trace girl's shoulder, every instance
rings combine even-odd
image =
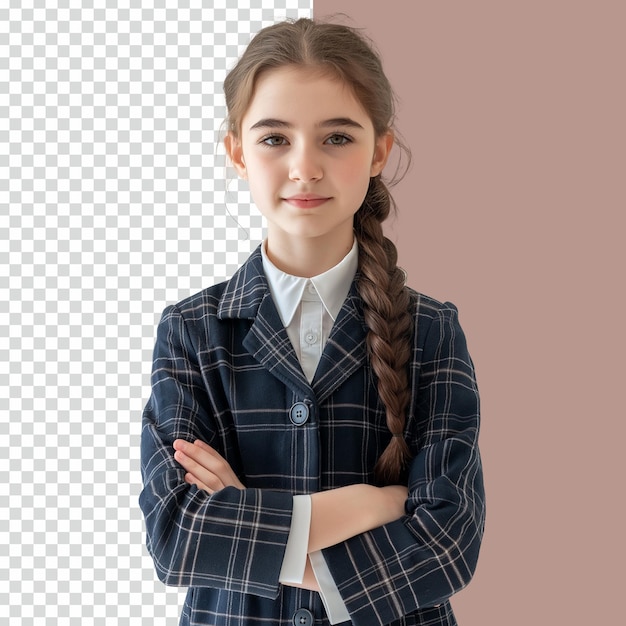
[[[409,288],[411,300],[411,311],[413,316],[414,332],[414,340],[417,345],[423,347],[427,344],[453,341],[465,336],[459,320],[459,314],[456,305],[449,301],[441,301]]]
[[[216,313],[219,307],[219,303],[228,281],[222,281],[184,298],[178,302],[168,307],[176,311],[184,316],[191,314],[195,311],[201,310],[205,313]]]
[[[194,317],[215,315],[220,318],[239,317],[246,317],[250,311],[255,309],[267,291],[267,283],[263,271],[260,248],[257,248],[242,266],[235,273],[231,278],[217,283],[187,297],[170,307],[184,317]]]
[[[456,305],[449,301],[440,301],[432,297],[417,291],[415,289],[408,287],[411,300],[411,310],[414,315],[423,316],[434,318],[449,315],[456,315],[458,312]]]

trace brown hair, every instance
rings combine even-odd
[[[394,244],[383,235],[382,225],[394,204],[386,186],[379,175],[372,178],[365,198],[354,219],[354,228],[359,246],[359,269],[358,290],[363,301],[365,322],[368,328],[366,340],[371,367],[377,379],[378,391],[386,410],[386,422],[393,436],[376,464],[375,474],[380,483],[393,483],[399,480],[408,459],[409,451],[403,435],[410,396],[407,367],[410,356],[410,341],[412,320],[409,310],[409,293],[405,285],[404,273],[397,265],[397,252]],[[354,29],[343,25],[301,19],[276,24],[259,31],[224,82],[229,131],[238,137],[242,119],[252,99],[256,82],[261,74],[276,68],[292,65],[318,68],[329,73],[351,87],[355,96],[369,115],[377,138],[392,129],[395,110],[393,91],[383,71],[381,61],[370,43]],[[410,157],[410,153],[394,133],[394,139],[403,153]]]

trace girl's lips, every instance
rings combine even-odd
[[[331,199],[329,197],[325,197],[309,195],[297,195],[290,197],[284,198],[284,201],[293,206],[300,208],[313,208],[321,205]]]

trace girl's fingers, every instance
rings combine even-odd
[[[176,458],[176,454],[181,455],[191,459],[199,465],[210,470],[210,466],[213,461],[213,456],[204,448],[181,439],[175,440],[173,446],[176,451],[175,456]]]
[[[173,444],[175,451],[174,457],[185,469],[211,490],[216,491],[226,486],[234,486],[242,490],[245,486],[240,482],[227,461],[215,450],[202,441],[197,440],[193,443],[178,439]]]
[[[185,476],[185,480],[188,484],[195,485],[198,489],[203,490],[211,494],[215,491],[211,489],[194,475],[188,472]]]
[[[215,460],[224,461],[223,457],[213,448],[200,440],[196,440],[192,443],[181,439],[176,439],[173,444],[174,449],[185,453],[189,456],[195,458],[199,463],[207,465]]]
[[[194,441],[194,446],[207,453],[210,457],[210,469],[224,480],[228,479],[232,482],[236,477],[230,465],[222,455],[215,449],[199,439]]]
[[[177,450],[174,455],[175,460],[195,479],[193,483],[211,493],[223,488],[225,485],[218,475],[208,469],[191,457],[179,450]]]
[[[192,459],[198,466],[208,471],[221,477],[229,471],[230,467],[224,459],[214,450],[205,444],[201,447],[196,441],[192,444],[188,442],[183,442],[176,440],[174,447],[179,455],[183,454],[188,458]]]
[[[212,453],[217,456],[221,458],[221,455],[213,448],[201,440],[197,439],[193,443],[197,446],[210,453]]]

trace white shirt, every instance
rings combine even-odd
[[[271,294],[282,322],[290,339],[307,380],[312,382],[325,345],[337,316],[348,294],[358,267],[358,246],[355,238],[352,248],[340,263],[320,275],[310,278],[299,277],[287,274],[278,269],[267,257],[265,241],[261,247],[264,272],[268,281]],[[294,505],[291,528],[279,580],[283,583],[302,583],[306,562],[311,510],[310,496],[294,496]],[[351,619],[322,554],[319,550],[308,555],[320,589],[320,594],[331,624],[339,623]]]

